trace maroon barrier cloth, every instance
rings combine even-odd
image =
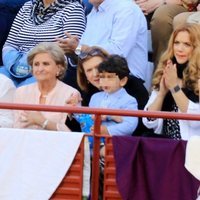
[[[168,139],[148,138],[125,136],[113,136],[112,139],[114,150],[114,154],[116,165],[116,179],[118,188],[123,200],[195,200],[197,196],[197,190],[200,183],[184,168],[186,141],[179,141]]]

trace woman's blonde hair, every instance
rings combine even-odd
[[[31,50],[28,55],[27,60],[28,64],[31,66],[33,65],[33,61],[36,55],[42,53],[46,53],[50,54],[52,58],[55,62],[56,64],[61,66],[59,73],[57,76],[57,78],[61,80],[64,76],[67,69],[67,65],[65,55],[63,50],[59,47],[57,43],[53,42],[43,42],[41,43],[40,43]]]
[[[84,91],[88,91],[88,86],[89,84],[86,76],[84,71],[83,64],[86,61],[90,59],[95,56],[100,57],[104,60],[109,56],[108,52],[107,52],[102,48],[95,46],[93,46],[88,49],[89,50],[83,51],[82,51],[78,59],[77,76],[77,82],[79,87]],[[83,54],[83,58],[82,56]]]
[[[161,57],[159,61],[158,66],[153,76],[152,85],[154,89],[159,90],[159,85],[163,74],[163,70],[168,60],[173,58],[174,56],[173,45],[174,47],[174,41],[179,32],[188,32],[189,34],[191,43],[193,47],[193,50],[190,58],[189,59],[186,69],[183,72],[183,87],[190,89],[191,89],[197,96],[199,92],[198,85],[198,79],[200,79],[200,26],[196,24],[185,24],[185,25],[178,27],[177,28],[172,34],[169,40],[167,49],[166,50]]]

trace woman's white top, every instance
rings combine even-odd
[[[184,140],[188,140],[191,136],[195,135],[199,135],[200,137],[200,121],[184,120],[178,120],[179,122],[181,137]],[[159,118],[153,121],[149,121],[147,118],[143,117],[142,121],[147,128],[151,128],[153,129],[155,133],[160,134],[162,133],[163,123],[163,119],[161,118]],[[200,105],[199,103],[195,103],[189,100],[188,108],[186,113],[191,114],[200,114]],[[144,109],[145,111],[149,107],[156,98],[158,94],[158,91],[153,90],[149,99]],[[181,112],[178,108],[178,113],[182,113]]]

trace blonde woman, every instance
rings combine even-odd
[[[144,109],[151,111],[165,111],[185,113],[194,113],[199,114],[199,95],[198,80],[200,76],[200,35],[199,37],[200,27],[197,25],[187,24],[178,28],[173,32],[169,41],[167,49],[162,56],[153,77],[153,89],[150,98]],[[200,135],[200,122],[170,119],[161,119],[143,118],[143,123],[149,128],[153,128],[156,134],[157,133],[166,135],[170,138],[177,139],[183,139],[187,140],[191,135]]]

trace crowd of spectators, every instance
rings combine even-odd
[[[0,28],[1,32],[0,43],[0,76],[1,82],[0,93],[0,102],[25,103],[51,105],[63,105],[84,106],[104,108],[116,108],[133,110],[163,111],[200,114],[200,6],[199,0],[93,0],[12,0],[0,2]],[[188,140],[192,135],[199,135],[200,129],[200,123],[188,121],[171,119],[163,119],[110,116],[102,116],[101,132],[110,135],[159,135],[167,138]],[[0,115],[0,127],[7,127],[41,129],[63,131],[83,131],[83,124],[87,125],[87,119],[79,121],[76,115],[64,113],[57,113],[1,110]],[[148,91],[144,84],[148,76],[148,31],[150,29],[153,52],[154,74],[152,78],[152,90]],[[91,122],[89,131],[94,131]]]
[[[3,44],[2,53],[3,62],[0,71],[3,83],[9,82],[8,87],[15,93],[15,86],[18,87],[32,83],[38,83],[37,77],[34,73],[32,64],[28,61],[27,57],[34,47],[43,42],[53,42],[63,49],[68,67],[61,80],[65,83],[79,90],[82,95],[82,105],[88,107],[91,95],[101,90],[98,66],[100,63],[106,61],[112,54],[116,54],[125,58],[130,72],[125,87],[126,91],[137,100],[138,109],[144,109],[149,97],[149,94],[144,85],[148,65],[147,30],[151,30],[155,70],[153,81],[153,89],[151,96],[162,86],[154,85],[155,79],[160,83],[167,84],[155,77],[163,66],[179,65],[184,63],[177,63],[176,55],[171,53],[164,61],[160,55],[166,55],[165,49],[170,52],[176,51],[172,47],[175,43],[176,37],[169,40],[172,30],[177,28],[181,24],[186,27],[185,23],[199,23],[199,3],[197,0],[173,1],[147,0],[149,1],[139,0],[134,1],[90,0],[91,1],[70,0],[66,1],[62,0],[55,1],[37,0],[31,1],[20,1],[16,4],[10,1],[5,1],[0,4],[1,11],[0,14],[10,16],[9,20],[5,23],[5,18],[1,18],[5,25],[2,31],[1,44]],[[189,32],[191,30],[186,28],[185,30],[189,35],[188,43],[192,46],[199,34],[193,35]],[[149,131],[149,129],[136,129],[135,135],[141,135],[144,131]],[[193,85],[191,89],[197,94],[198,88],[196,90]],[[139,119],[139,126],[144,127]],[[66,124],[70,123],[71,120],[67,119]],[[184,54],[184,49],[179,54]],[[191,64],[188,57],[187,63]],[[200,77],[194,77],[196,81]],[[7,100],[12,101],[10,96]],[[169,90],[171,86],[166,86]],[[186,113],[187,108],[183,109]],[[14,20],[11,27],[11,21]],[[11,28],[8,35],[8,29]],[[171,50],[169,49],[169,45],[171,45]]]

